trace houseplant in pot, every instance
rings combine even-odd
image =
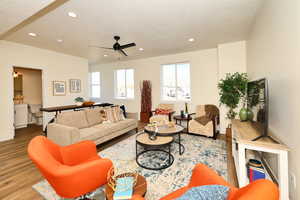
[[[148,123],[151,115],[152,103],[152,88],[151,81],[147,80],[143,80],[141,86],[141,106],[140,121],[146,123]]]
[[[228,73],[224,79],[221,79],[218,85],[220,98],[220,104],[223,105],[227,106],[229,109],[226,115],[228,119],[232,120],[233,119],[234,119],[237,114],[234,110],[238,107],[241,97],[245,102],[246,98],[246,91],[247,87],[248,77],[246,73],[239,73],[237,72],[233,74]],[[246,113],[246,120],[247,118],[247,111]],[[245,105],[244,105],[242,109],[241,110],[243,109]],[[231,124],[228,125],[231,126]]]
[[[81,106],[83,104],[84,100],[84,98],[80,97],[78,97],[74,99],[75,103],[77,106]]]

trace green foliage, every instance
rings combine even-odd
[[[75,102],[84,102],[84,98],[80,97],[76,97],[78,98],[75,98]]]
[[[225,79],[221,79],[218,85],[219,90],[220,100],[219,100],[221,105],[223,104],[230,108],[227,114],[227,118],[232,119],[234,119],[237,113],[234,110],[238,105],[240,101],[241,97],[244,101],[246,101],[247,85],[248,81],[248,77],[246,73],[239,73],[237,72],[233,74],[227,73]]]
[[[248,100],[247,105],[249,109],[250,107],[250,109],[257,105],[258,105],[259,101],[260,90],[262,86],[258,85],[260,84],[255,82],[254,83],[248,84]]]

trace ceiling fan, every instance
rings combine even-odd
[[[121,54],[125,56],[128,56],[124,50],[124,49],[136,46],[136,44],[135,43],[131,43],[123,45],[121,45],[117,42],[120,40],[120,36],[114,36],[114,38],[116,41],[116,42],[113,46],[112,48],[98,46],[90,45],[90,47],[93,47],[105,49],[117,51]]]

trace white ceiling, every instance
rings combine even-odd
[[[55,0],[0,0],[0,35],[17,25],[40,10],[48,5],[54,1]]]
[[[121,59],[134,59],[210,48],[215,48],[217,44],[242,40],[246,39],[257,12],[263,0],[147,0],[71,0],[58,8],[11,35],[6,38],[8,40],[77,56],[88,58],[90,63],[102,63],[115,61],[120,57],[118,53],[109,50],[105,50],[94,48],[89,48],[88,45],[97,45],[110,47],[114,44],[113,35],[121,35],[120,45],[131,42],[135,42],[138,46],[126,50],[129,56],[127,58],[121,57]],[[71,18],[66,14],[70,11],[74,12],[79,16],[76,18]],[[38,37],[34,38],[28,36],[28,32],[34,32],[38,34]],[[195,43],[187,42],[190,37],[195,38]],[[58,43],[56,39],[64,39],[63,43]],[[145,51],[138,51],[139,47],[145,48]],[[109,57],[103,57],[105,53]]]

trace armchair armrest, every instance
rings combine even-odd
[[[231,195],[233,197],[230,199],[235,200],[245,200],[249,199],[262,200],[268,199],[269,200],[279,200],[279,190],[276,184],[275,184],[269,180],[264,179],[260,179],[253,182],[242,188],[241,188]]]
[[[83,141],[78,143],[62,147],[60,149],[63,160],[64,163],[68,165],[75,165],[79,163],[81,163],[96,156],[98,156],[97,153],[96,145],[94,142],[90,141]]]
[[[54,142],[59,145],[64,146],[72,144],[78,141],[80,137],[80,133],[78,128],[55,123],[52,123],[47,125],[47,137]]]
[[[191,179],[190,180],[188,187],[193,187],[207,185],[213,185],[217,184],[218,185],[222,185],[231,187],[233,187],[215,172],[204,164],[197,164],[193,170]]]

